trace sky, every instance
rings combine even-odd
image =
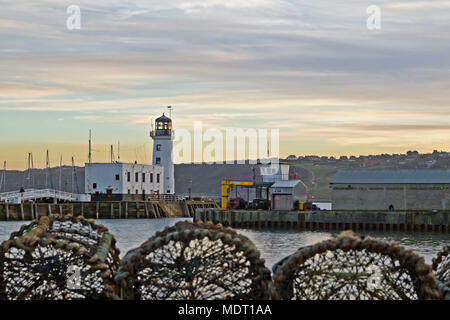
[[[309,1],[277,0],[193,0],[189,1],[109,0],[42,0],[38,1],[2,0],[0,14],[0,162],[7,161],[8,169],[26,169],[28,152],[33,153],[35,167],[44,167],[46,149],[50,154],[50,165],[58,165],[62,155],[65,165],[74,157],[78,166],[87,161],[89,128],[93,133],[93,161],[109,161],[111,143],[116,147],[120,140],[121,161],[151,162],[152,142],[149,135],[151,121],[173,106],[172,116],[175,128],[191,129],[195,121],[201,120],[205,129],[246,128],[280,129],[280,155],[362,155],[382,153],[406,153],[409,149],[424,152],[450,149],[450,1],[322,0]],[[367,29],[367,7],[377,5],[381,11],[380,30]],[[67,8],[72,5],[80,7],[81,29],[67,29]]]

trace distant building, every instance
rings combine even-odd
[[[330,183],[332,190],[332,206],[333,210],[389,210],[390,206],[394,210],[450,210],[450,170],[446,170],[422,169],[423,170],[339,170]]]
[[[148,195],[155,194],[164,194],[164,171],[162,166],[158,166],[139,164],[117,163],[85,163],[85,189],[87,193],[91,194],[93,200],[144,200]]]
[[[260,174],[262,178],[262,182],[267,183],[273,183],[279,181],[288,180],[289,178],[290,165],[286,164],[281,164],[277,165],[273,164],[274,165],[259,165],[260,173]]]
[[[370,167],[375,166],[384,165],[386,164],[386,160],[382,159],[366,159],[368,160],[363,160],[363,167]]]
[[[298,159],[297,156],[293,155],[291,155],[287,157],[286,160],[289,161],[296,161]]]

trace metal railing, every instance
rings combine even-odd
[[[46,198],[54,198],[60,200],[68,201],[72,201],[89,202],[91,199],[90,195],[80,194],[75,194],[73,193],[50,189],[26,189],[22,192],[18,191],[14,191],[0,194],[0,202],[7,202],[20,203],[24,201]]]
[[[147,198],[150,201],[176,201],[181,200],[180,197],[172,194],[150,194],[152,195],[148,195]]]

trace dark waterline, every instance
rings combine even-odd
[[[292,254],[299,248],[304,246],[311,245],[337,235],[339,232],[302,231],[290,230],[261,230],[239,229],[238,231],[252,240],[260,251],[263,257],[266,261],[266,266],[270,269],[277,262],[288,255]],[[150,220],[146,219],[138,220],[97,220],[96,223],[105,225],[115,237],[122,257],[130,250],[137,247],[157,232],[180,221],[192,221],[192,219],[180,218],[176,219],[158,219]],[[428,264],[444,246],[450,244],[450,239],[449,235],[444,233],[418,232],[413,233],[409,232],[367,232],[359,235],[369,235],[372,237],[383,238],[389,241],[395,241],[423,256]],[[0,222],[0,242],[8,239],[11,232],[18,230],[20,226],[27,223],[14,221],[15,222]]]

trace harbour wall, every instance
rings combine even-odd
[[[449,229],[449,221],[450,211],[444,211],[435,212],[427,211],[405,211],[401,212],[375,211],[293,211],[289,212],[283,211],[262,211],[226,210],[207,208],[205,209],[196,209],[194,216],[194,221],[213,222],[236,228],[292,228],[306,230],[356,230],[367,231],[371,230],[384,231],[419,231],[442,232],[448,233]]]
[[[53,214],[65,215],[66,214],[72,214],[75,216],[83,216],[89,219],[150,219],[165,218],[188,217],[193,217],[194,213],[197,208],[212,208],[217,207],[216,202],[200,201],[154,201],[150,202],[140,201],[105,201],[103,202],[76,202],[55,204],[49,203],[24,203],[18,204],[4,203],[0,203],[0,221],[24,221],[36,219]]]

